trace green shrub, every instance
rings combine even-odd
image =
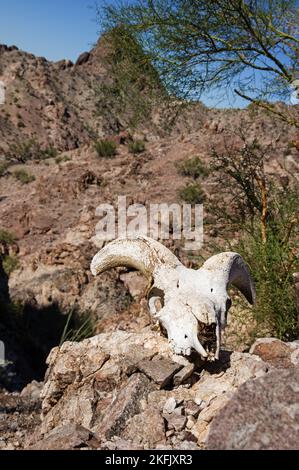
[[[14,235],[7,231],[1,229],[0,232],[0,243],[4,243],[10,245],[11,245],[15,243],[15,239]]]
[[[11,145],[8,151],[7,155],[7,159],[10,160],[14,160],[21,163],[25,163],[30,160],[33,160],[37,150],[37,143],[34,139],[30,139],[30,140],[20,143],[16,143]]]
[[[26,170],[20,169],[21,170],[16,170],[14,173],[15,178],[23,184],[28,184],[34,181],[35,180],[35,176],[32,175],[27,172]]]
[[[6,255],[8,256],[4,256],[3,261],[3,268],[5,272],[7,275],[8,276],[14,271],[19,268],[19,260],[14,256]]]
[[[206,176],[209,174],[209,170],[207,168],[198,156],[196,156],[177,164],[178,173],[183,176],[190,177],[196,180],[197,178]]]
[[[257,298],[256,304],[252,310],[255,325],[253,331],[253,340],[260,336],[274,336],[286,341],[291,341],[298,337],[298,315],[296,308],[292,274],[299,271],[299,210],[298,206],[299,194],[299,183],[295,176],[289,183],[289,187],[284,187],[279,179],[265,174],[264,167],[265,157],[269,151],[265,149],[256,141],[249,143],[244,139],[244,145],[238,150],[229,148],[222,154],[213,151],[215,162],[214,167],[219,196],[214,200],[210,211],[215,211],[215,217],[214,222],[226,225],[229,249],[240,253],[249,265],[256,284]],[[231,239],[237,239],[237,243],[230,244]]]
[[[179,198],[183,201],[190,204],[202,204],[206,198],[205,192],[204,191],[199,183],[188,183],[185,187],[179,190]]]
[[[37,161],[44,160],[50,158],[56,158],[59,152],[52,146],[42,149],[40,144],[36,139],[31,139],[26,141],[13,144],[10,147],[7,154],[7,160],[13,160],[20,163],[26,163],[29,161]]]
[[[6,163],[0,163],[0,177],[4,175],[9,165]]]
[[[267,242],[263,243],[259,226],[255,224],[255,228],[251,230],[249,234],[244,235],[237,248],[249,265],[256,284],[257,300],[253,310],[253,314],[256,322],[256,326],[253,331],[254,338],[261,336],[274,336],[286,341],[291,341],[298,338],[298,322],[297,311],[294,299],[293,272],[299,268],[298,261],[294,260],[292,264],[291,261],[293,257],[292,250],[292,245],[288,243],[282,243],[281,237],[284,233],[284,227],[272,227],[267,229]],[[293,264],[293,269],[290,265]]]
[[[66,162],[71,161],[71,158],[68,156],[64,155],[60,155],[55,158],[55,162],[58,164]]]
[[[139,154],[144,152],[146,148],[145,142],[140,140],[138,140],[129,143],[129,152],[133,154]]]
[[[106,139],[98,141],[95,144],[95,148],[99,157],[106,157],[110,158],[116,155],[117,151],[117,147],[116,143],[110,140]]]
[[[52,146],[50,146],[45,149],[41,149],[40,152],[40,159],[45,159],[56,158],[58,154],[58,150]]]

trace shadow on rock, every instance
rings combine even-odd
[[[72,319],[60,310],[59,306],[55,304],[42,308],[36,305],[26,304],[24,305],[1,301],[0,304],[0,340],[5,344],[5,362],[4,366],[0,367],[0,387],[6,388],[9,391],[20,391],[29,383],[33,380],[42,381],[46,370],[46,359],[52,348],[60,344],[65,330],[73,327],[76,320],[76,314]]]

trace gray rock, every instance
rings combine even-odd
[[[140,444],[146,445],[147,444],[150,448],[154,448],[158,443],[161,444],[166,443],[165,436],[165,426],[164,421],[160,413],[156,409],[152,407],[148,407],[145,411],[140,414],[136,415],[130,419],[127,427],[124,433],[124,438],[131,440]]]
[[[192,417],[197,418],[202,408],[201,409],[202,404],[202,400],[200,404],[201,405],[199,405],[192,401],[188,401],[185,407],[185,414]]]
[[[110,406],[106,409],[101,421],[99,423],[93,430],[98,434],[105,436],[106,439],[110,439],[113,436],[120,436],[127,424],[128,419],[141,412],[141,407],[140,401],[147,396],[148,393],[153,389],[148,378],[142,374],[138,373],[133,375],[129,378],[127,383],[117,394]]]
[[[174,379],[173,381],[175,386],[179,386],[191,376],[195,369],[195,365],[191,363],[190,364],[186,366],[182,369],[176,374],[175,373]]]
[[[166,402],[163,409],[163,414],[172,413],[175,409],[177,405],[176,400],[174,397],[170,397]]]
[[[157,356],[150,360],[145,360],[141,361],[138,365],[139,370],[144,373],[158,385],[160,389],[163,388],[170,383],[173,377],[182,367],[181,365],[161,356]]]
[[[164,417],[166,420],[168,424],[168,429],[175,429],[175,431],[179,432],[183,430],[185,428],[187,421],[187,417],[183,415],[174,412],[168,415],[164,415]]]
[[[299,368],[293,368],[288,370],[275,370],[258,379],[249,381],[241,386],[233,397],[214,419],[211,425],[207,443],[208,449],[276,450],[299,449]]]
[[[99,442],[90,431],[79,425],[73,424],[58,427],[54,429],[49,433],[40,441],[30,447],[30,450],[72,450],[84,448],[88,448],[95,449],[99,446]]]

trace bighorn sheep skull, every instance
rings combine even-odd
[[[139,237],[132,239],[118,239],[105,246],[94,258],[91,264],[91,271],[95,276],[109,269],[122,266],[134,268],[142,272],[150,280],[150,287],[148,298],[150,312],[168,338],[175,353],[189,357],[194,349],[201,357],[210,360],[218,359],[221,339],[221,330],[225,328],[227,316],[231,303],[227,290],[229,284],[236,286],[252,305],[255,300],[255,288],[247,266],[239,254],[231,252],[224,252],[209,258],[199,270],[187,269],[170,250],[160,243],[147,237]]]

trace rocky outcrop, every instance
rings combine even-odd
[[[87,63],[90,58],[90,53],[88,52],[83,52],[78,58],[75,65],[78,66],[82,65]]]
[[[65,342],[61,347],[53,349],[48,359],[48,369],[44,384],[34,382],[25,388],[19,398],[17,394],[2,398],[3,410],[13,401],[20,410],[20,436],[28,426],[27,439],[20,440],[15,448],[10,425],[10,415],[6,413],[1,425],[7,431],[1,449],[22,448],[39,450],[78,449],[125,450],[158,449],[174,449],[189,450],[214,449],[298,449],[298,392],[299,370],[297,364],[285,361],[285,355],[271,356],[270,352],[276,340],[259,340],[253,349],[269,359],[268,363],[256,354],[222,351],[219,362],[190,364],[187,360],[172,353],[166,339],[150,326],[137,333],[118,331],[107,334],[102,334],[79,343]],[[294,351],[299,351],[297,343],[279,343],[274,346],[288,352],[294,357]],[[177,373],[183,378],[179,386],[175,384]],[[37,414],[41,401],[41,424]],[[32,414],[32,421],[28,421],[26,413]],[[12,419],[17,422],[17,415],[12,415]],[[181,373],[188,368],[188,374]]]
[[[55,428],[77,425],[87,430],[99,441],[98,448],[107,449],[173,448],[196,449],[204,448],[213,418],[228,402],[241,385],[249,379],[263,377],[272,367],[258,357],[250,354],[222,352],[221,360],[214,364],[202,364],[191,368],[187,360],[172,354],[166,339],[149,327],[139,333],[131,333],[119,331],[109,334],[102,334],[80,343],[65,343],[62,347],[53,349],[48,359],[48,370],[42,393],[42,423],[39,433],[39,446],[51,441]],[[179,386],[175,386],[175,376],[186,368],[190,371]]]

